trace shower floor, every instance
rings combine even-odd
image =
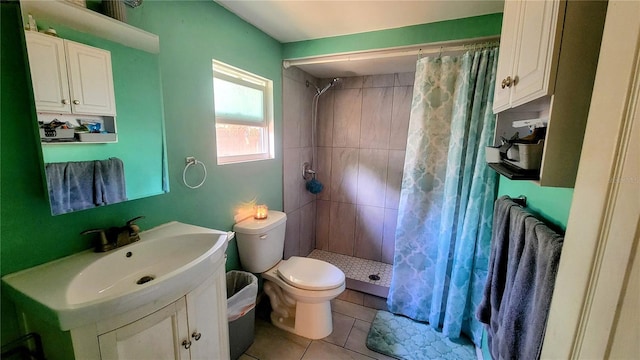
[[[389,287],[391,283],[392,265],[376,261],[358,258],[336,253],[315,249],[307,257],[325,261],[334,265],[343,271],[347,279],[347,288],[386,298],[388,294]],[[369,278],[370,274],[379,276],[379,280],[374,280]]]

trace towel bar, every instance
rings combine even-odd
[[[512,198],[512,201],[519,205],[523,207],[526,207],[527,205],[527,200],[526,196],[520,195],[522,196],[520,196],[516,198]]]

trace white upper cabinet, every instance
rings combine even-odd
[[[116,116],[116,111],[113,78],[110,52],[104,50],[43,34],[27,31],[26,38],[36,108],[38,112],[69,114],[103,115]]]
[[[47,36],[34,32],[26,32],[27,49],[30,62],[30,66],[35,102],[37,111],[42,112],[71,113],[69,89],[66,63],[64,47],[64,41],[58,38]]]
[[[573,187],[580,158],[582,144],[591,98],[607,6],[607,1],[523,0],[506,0],[505,4],[495,88],[493,110],[497,115],[494,145],[500,145],[501,138],[510,139],[517,132],[520,139],[530,132],[527,126],[514,128],[514,121],[533,120],[547,123],[539,172],[522,177],[522,172],[511,169],[496,169],[503,175],[513,179],[537,179],[539,185],[554,187]]]
[[[493,109],[495,113],[527,103],[534,100],[553,93],[563,25],[564,7],[564,1],[537,1],[506,1],[504,10],[500,53],[496,77],[496,85]]]
[[[72,112],[80,114],[109,115],[115,115],[116,113],[113,78],[110,52],[108,51],[65,40],[65,48],[67,56],[67,60],[70,88]]]

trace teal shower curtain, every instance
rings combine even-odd
[[[451,338],[458,338],[464,332],[479,346],[481,341],[482,327],[473,314],[482,297],[482,290],[487,274],[490,245],[493,202],[496,196],[497,174],[487,167],[485,160],[485,146],[491,145],[495,122],[492,107],[498,49],[494,48],[465,53],[461,56],[446,56],[435,58],[421,58],[417,63],[397,226],[395,252],[392,281],[388,298],[389,311],[421,321],[425,321]]]

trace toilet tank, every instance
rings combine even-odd
[[[247,271],[254,273],[261,273],[276,265],[283,258],[284,243],[286,223],[286,214],[282,212],[278,211],[269,210],[267,219],[253,219],[253,217],[242,221],[235,224],[233,229],[236,234],[239,255],[242,267]]]

